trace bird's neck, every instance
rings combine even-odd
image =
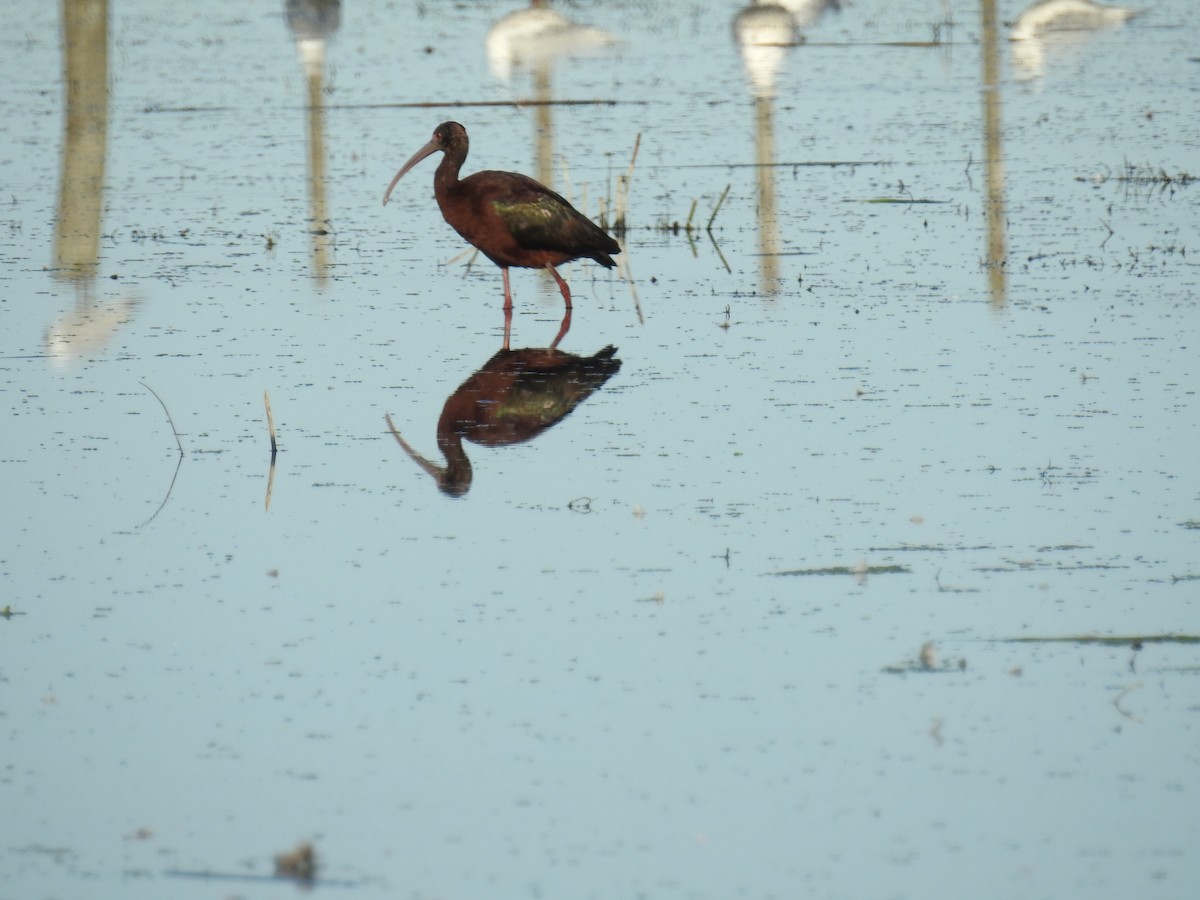
[[[457,495],[465,494],[473,479],[473,469],[462,445],[462,435],[457,433],[444,434],[439,431],[438,438],[439,448],[446,460],[446,464],[437,477],[439,488],[445,492]]]
[[[451,190],[459,184],[459,173],[466,157],[448,152],[443,154],[443,158],[439,164],[435,173],[435,192],[440,193]]]

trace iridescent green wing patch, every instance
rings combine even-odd
[[[533,199],[516,201],[496,200],[492,205],[519,245],[528,249],[563,250],[568,248],[574,224],[567,210],[557,198],[544,194]]]

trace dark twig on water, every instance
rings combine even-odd
[[[158,400],[165,413],[177,444],[178,456],[176,467],[166,493],[163,499],[153,514],[138,527],[143,527],[155,519],[164,507],[170,496],[178,476],[185,453],[181,441],[180,436],[169,410],[162,399],[153,388],[143,382],[138,382],[144,387]]]
[[[176,428],[169,410],[162,399],[153,388],[143,382],[138,382],[152,394],[162,407],[166,415],[176,441],[180,457],[183,458],[184,452],[181,442],[179,433]]]
[[[693,220],[698,202],[694,198],[683,229],[693,254],[693,258],[698,258],[698,251],[693,236]]]
[[[270,442],[271,458],[272,465],[274,463],[277,452],[277,439],[268,392],[264,389],[264,403],[267,421]]]
[[[1136,723],[1141,723],[1142,721],[1139,717],[1121,706],[1122,700],[1130,693],[1143,687],[1141,682],[1129,686],[1120,691],[1113,699],[1112,703],[1115,709],[1123,716]]]
[[[264,500],[264,510],[269,512],[269,508],[273,491],[273,483],[276,469],[275,458],[272,456],[268,474],[268,483],[266,489]]]
[[[685,222],[681,227],[677,221],[670,225],[662,225],[662,229],[677,235],[681,230],[687,239],[694,257],[700,256],[694,239],[699,231],[699,226],[694,221],[699,200],[693,199]],[[728,273],[732,271],[717,243],[713,230],[713,224],[732,186],[727,185],[720,196],[705,226],[705,230],[722,264]]]
[[[175,472],[170,478],[170,482],[160,504],[151,516],[137,528],[143,528],[155,520],[157,516],[170,498],[170,493],[175,489],[175,479],[179,479],[179,470],[184,462],[184,443],[179,438],[179,428],[175,428],[175,421],[170,415],[170,411],[156,390],[144,382],[137,382],[152,394],[162,408],[162,412],[167,414],[167,423],[170,427],[170,431],[175,437],[175,445],[179,450],[179,458],[175,462]]]
[[[706,225],[706,231],[711,233],[712,227],[717,215],[727,196],[732,186],[728,184],[720,196],[714,209]]]
[[[264,510],[269,511],[274,482],[277,450],[277,439],[268,392],[264,389],[264,399],[271,450],[268,480],[264,502]]]
[[[712,231],[708,229],[707,233],[711,243],[719,258],[723,266],[728,273],[732,273],[732,269],[723,254]]]
[[[628,170],[624,176],[617,176],[617,191],[615,201],[615,217],[613,231],[619,236],[623,235],[627,229],[627,219],[629,192],[639,148],[641,136],[640,131],[636,137]]]
[[[645,320],[637,290],[635,281],[630,268],[630,261],[627,255],[622,254],[618,262],[618,271],[624,273],[630,292],[633,302],[636,315],[639,323],[644,325]]]

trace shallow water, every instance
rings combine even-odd
[[[804,27],[805,45],[768,48],[748,74],[726,3],[564,6],[620,43],[497,75],[483,53],[488,30],[512,5],[347,5],[309,78],[281,3],[119,4],[90,21],[82,5],[25,3],[3,39],[0,403],[9,412],[0,447],[0,730],[0,897],[277,895],[272,856],[311,840],[321,892],[393,897],[919,897],[1182,897],[1196,881],[1198,511],[1197,288],[1200,139],[1193,120],[1200,10],[1169,0],[1123,29],[1023,47],[989,39],[975,5],[859,2]],[[613,344],[622,367],[562,421],[523,444],[465,447],[474,475],[463,497],[447,497],[393,439],[384,414],[417,453],[440,465],[436,426],[448,397],[497,353],[503,339],[500,273],[441,222],[427,160],[379,204],[394,170],[448,117],[471,130],[468,168],[538,174],[593,216],[609,215],[639,137],[618,271],[568,265],[576,310],[560,349],[584,357]],[[551,278],[514,269],[513,348],[547,347],[559,329],[563,303]],[[280,449],[272,471],[263,393],[268,392]]]

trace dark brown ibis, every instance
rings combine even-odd
[[[616,348],[610,345],[590,356],[581,357],[551,348],[510,350],[506,345],[463,383],[446,401],[436,429],[438,446],[447,463],[441,467],[418,454],[397,431],[389,414],[386,418],[390,430],[404,451],[428,474],[432,476],[443,493],[458,498],[468,493],[474,472],[463,446],[463,440],[490,447],[508,446],[530,440],[560,422],[619,371],[622,362],[615,358]]]
[[[479,171],[460,180],[459,173],[468,154],[469,144],[466,128],[456,122],[445,122],[435,128],[431,140],[421,148],[399,169],[382,197],[385,206],[397,182],[417,163],[437,151],[445,153],[434,176],[434,194],[444,218],[459,234],[502,269],[505,312],[512,311],[509,266],[548,269],[557,282],[568,310],[572,307],[570,288],[554,267],[576,259],[589,258],[610,269],[616,265],[610,254],[620,253],[619,245],[610,235],[573,207],[565,198],[530,177],[513,172]]]

